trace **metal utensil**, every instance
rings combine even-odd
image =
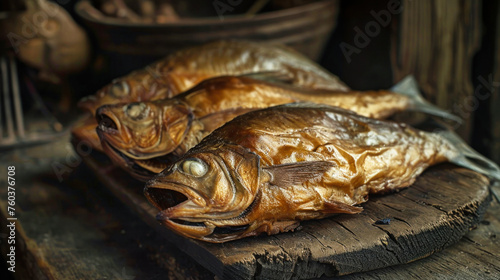
[[[18,146],[22,146],[46,142],[56,138],[61,135],[64,131],[62,124],[51,114],[41,98],[30,80],[25,77],[24,81],[26,84],[32,100],[41,112],[45,121],[49,123],[50,129],[45,131],[27,131],[26,129],[23,109],[21,99],[21,93],[19,85],[19,79],[16,61],[12,55],[6,54],[0,58],[0,70],[2,85],[1,90],[2,90],[0,99],[2,103],[0,106],[0,149],[10,148]]]

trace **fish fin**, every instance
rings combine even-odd
[[[246,77],[257,80],[262,80],[260,81],[279,83],[290,84],[294,81],[294,77],[285,71],[261,71],[263,72],[259,72],[243,74],[240,76]]]
[[[274,185],[279,186],[283,186],[296,185],[314,179],[323,175],[327,171],[331,168],[337,166],[334,162],[320,161],[311,161],[309,162],[303,162],[284,164],[267,167],[262,168],[270,175],[269,182]]]
[[[410,99],[410,107],[407,109],[409,110],[426,113],[443,118],[452,120],[458,123],[463,123],[461,118],[446,111],[432,104],[423,98],[419,90],[417,82],[413,75],[409,75],[403,79],[391,88],[390,87],[390,91],[406,96]]]
[[[355,214],[359,213],[363,211],[362,207],[353,206],[343,203],[335,201],[324,201],[324,205],[323,203],[324,208],[322,212],[329,213],[340,213]]]
[[[500,169],[497,164],[482,155],[473,149],[464,142],[459,136],[449,129],[445,130],[436,130],[433,132],[439,135],[445,139],[458,151],[458,155],[455,155],[448,159],[455,164],[472,170],[483,174],[489,177],[500,181]]]

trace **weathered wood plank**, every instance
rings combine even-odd
[[[103,166],[89,156],[85,161],[109,189],[145,221],[201,264],[223,279],[296,279],[343,275],[376,269],[409,262],[428,256],[456,242],[472,227],[479,223],[489,201],[488,180],[483,176],[471,171],[449,165],[436,166],[424,173],[413,186],[396,194],[381,196],[374,196],[364,205],[365,211],[358,215],[340,215],[327,219],[303,222],[299,231],[272,236],[262,236],[244,239],[223,244],[211,244],[183,238],[161,226],[155,220],[156,211],[146,202],[142,195],[142,184],[137,183],[131,184],[130,179],[119,170]],[[385,218],[391,218],[390,225],[380,225],[375,222]]]
[[[500,222],[498,214],[500,213],[500,205],[495,201],[493,201],[478,229],[471,231],[458,243],[428,257],[405,265],[395,266],[364,273],[358,273],[338,278],[344,280],[385,279],[499,279],[500,273],[500,256],[497,251],[500,245]]]
[[[8,165],[16,166],[16,235],[16,272],[8,274],[18,279],[115,279],[119,280],[144,279],[213,279],[213,275],[196,263],[173,245],[167,242],[152,229],[137,218],[131,219],[136,216],[104,188],[100,187],[97,180],[84,164],[80,164],[66,136],[60,141],[47,145],[0,153],[0,206],[1,234],[0,245],[3,257],[7,255],[6,229],[7,191],[6,182]],[[60,164],[70,168],[60,182],[52,169],[53,164]]]

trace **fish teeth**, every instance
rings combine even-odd
[[[118,134],[118,130],[111,128],[108,127],[102,124],[99,124],[99,129],[103,131],[104,132],[112,134]]]

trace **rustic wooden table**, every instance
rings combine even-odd
[[[135,215],[110,192],[100,184],[94,174],[75,153],[67,137],[53,143],[0,153],[0,179],[1,183],[0,198],[2,229],[0,238],[3,258],[7,257],[9,231],[5,224],[9,215],[7,211],[7,166],[12,165],[16,167],[15,216],[16,217],[15,272],[6,274],[17,279],[214,279],[214,275],[176,247]],[[407,264],[339,277],[339,279],[500,279],[500,206],[494,199],[490,204],[482,221],[458,242],[426,258]]]

